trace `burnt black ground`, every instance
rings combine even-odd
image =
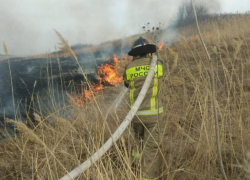
[[[16,109],[24,118],[26,115],[26,109],[24,108],[26,104],[30,104],[31,98],[32,95],[36,96],[37,94],[41,98],[46,102],[49,98],[47,94],[49,89],[58,92],[56,93],[66,92],[72,90],[72,81],[75,84],[80,84],[85,81],[82,74],[80,73],[79,68],[75,60],[71,58],[60,58],[48,59],[38,58],[30,59],[14,58],[10,60],[10,64],[12,76],[14,95]],[[0,61],[0,116],[1,122],[3,122],[4,116],[9,118],[14,119],[14,115],[12,98],[12,94],[11,81],[8,61]],[[98,82],[95,75],[96,71],[96,66],[90,55],[79,55],[78,57],[82,68],[87,74],[88,79],[90,79],[92,83]],[[61,97],[65,94],[63,93],[56,97],[61,99]],[[102,60],[97,63],[104,63]],[[62,79],[63,85],[62,87],[61,81]]]
[[[15,115],[24,120],[27,119],[27,114],[32,119],[34,111],[46,113],[47,110],[52,110],[52,105],[69,104],[67,94],[73,91],[77,92],[77,88],[85,82],[84,78],[75,59],[70,57],[50,58],[29,58],[14,57],[10,58],[10,66],[12,74],[13,88],[15,103],[15,114],[14,111],[12,97],[12,91],[11,80],[8,61],[7,59],[0,61],[0,128],[3,127],[5,118],[15,119]],[[77,55],[78,60],[81,67],[87,76],[88,80],[94,84],[99,82],[96,77],[97,68],[100,64],[111,63],[113,54],[121,54],[121,52],[128,52],[130,48],[125,46],[123,47],[116,47],[105,49],[98,51],[93,54],[87,53]],[[39,107],[37,102],[39,98]],[[32,96],[35,98],[32,100]],[[43,107],[40,107],[42,103]]]

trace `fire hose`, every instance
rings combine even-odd
[[[120,137],[128,126],[132,120],[144,99],[152,80],[154,75],[156,63],[157,61],[157,56],[153,55],[149,71],[145,81],[141,90],[134,104],[121,124],[113,134],[105,143],[100,149],[84,162],[60,179],[61,180],[70,180],[75,178],[85,171],[89,168],[105,154]],[[127,90],[123,91],[123,97],[127,91],[125,91]],[[116,103],[117,104],[120,102]]]

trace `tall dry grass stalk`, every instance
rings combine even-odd
[[[190,26],[178,30],[183,38],[182,42],[177,43],[172,46],[159,51],[160,55],[165,62],[168,70],[166,80],[162,87],[161,97],[164,103],[164,124],[162,131],[164,135],[160,147],[163,157],[161,178],[165,180],[185,179],[189,180],[212,179],[222,179],[216,142],[215,121],[211,87],[210,64],[207,60],[207,55],[199,39],[191,38],[196,36],[196,26]],[[37,110],[37,119],[28,129],[24,129],[15,138],[10,137],[8,141],[0,141],[0,174],[2,179],[58,179],[73,168],[88,158],[110,137],[110,131],[113,133],[127,113],[129,108],[124,100],[119,108],[105,116],[106,123],[103,119],[95,102],[90,102],[87,108],[83,109],[72,105],[63,105],[59,108],[48,108],[46,114]],[[250,16],[237,16],[229,18],[200,23],[200,29],[206,43],[209,54],[213,60],[216,94],[217,99],[216,104],[218,112],[218,120],[223,164],[227,178],[237,180],[249,178],[248,158],[244,155],[250,150],[249,132],[250,126],[250,65],[249,61],[250,57]],[[140,179],[140,169],[133,171],[129,169],[130,161],[130,152],[133,139],[131,128],[129,128],[117,142],[117,146],[112,147],[110,151],[100,160],[77,179],[84,179],[107,180],[128,179],[127,175],[132,180]],[[107,112],[112,104],[116,94],[120,93],[121,87],[117,88],[109,87],[103,91],[103,96],[96,95],[96,99],[102,112]],[[59,112],[71,115],[63,117]],[[206,36],[209,31],[214,36]],[[44,105],[39,101],[39,107]],[[106,127],[108,123],[110,130]],[[120,161],[121,157],[124,164]],[[31,136],[34,132],[35,136]]]
[[[121,164],[123,165],[124,171],[127,172],[126,170],[126,166],[130,167],[129,166],[124,164],[124,162],[119,152],[120,152],[118,147],[116,143],[116,141],[114,137],[117,137],[118,135],[113,137],[113,135],[110,129],[109,124],[107,124],[106,120],[107,120],[104,116],[95,97],[94,93],[91,87],[90,83],[79,62],[77,57],[73,51],[70,47],[66,39],[64,39],[62,35],[57,31],[55,29],[55,31],[57,35],[61,41],[59,45],[60,45],[60,49],[64,52],[68,53],[68,56],[73,56],[73,57],[77,63],[80,70],[88,86],[97,107],[106,125],[106,126],[110,133],[111,138],[109,139],[109,143],[105,143],[103,147],[101,147],[100,152],[96,152],[93,156],[94,158],[95,154],[100,154],[105,151],[106,153],[106,147],[110,146],[110,147],[114,144],[118,153],[118,156],[120,159]],[[92,159],[90,159],[89,162],[96,161],[98,160],[95,158]],[[87,165],[83,165],[84,168],[90,164],[88,163],[83,162]],[[74,175],[77,171],[72,170],[72,172]],[[126,173],[127,179],[130,179],[128,174]],[[63,179],[65,178],[67,179],[66,175]],[[67,170],[66,173],[68,174]],[[107,113],[106,117],[108,115]],[[78,174],[77,177],[79,174],[78,172]],[[70,178],[70,173],[69,176]],[[95,59],[94,60],[95,62]]]
[[[74,52],[69,45],[68,42],[58,31],[54,30],[59,38],[61,42],[58,44],[60,45],[59,48],[64,52],[65,52],[68,57],[73,57],[76,62],[77,62],[78,66],[79,67],[82,74],[83,75],[86,82],[90,91],[91,91],[92,96],[95,102],[97,107],[98,107],[100,114],[103,115],[103,113],[102,113],[98,104],[95,98],[95,97],[94,93],[92,89],[89,81],[80,64],[77,57]]]
[[[205,51],[207,51],[206,52],[208,59],[209,63],[210,61],[211,74],[212,84],[211,82],[212,88],[212,93],[213,105],[215,120],[215,128],[216,136],[217,148],[219,159],[219,163],[221,168],[221,172],[223,176],[224,179],[227,180],[227,177],[224,170],[224,166],[223,164],[221,151],[220,136],[219,129],[218,116],[216,100],[215,78],[214,75],[214,69],[212,60],[208,51],[205,43],[201,34],[199,26],[196,12],[194,4],[194,1],[192,0],[192,5],[195,18],[197,28],[199,35],[200,38]]]
[[[246,160],[244,160],[244,166],[243,167],[246,173],[246,176],[249,180],[250,178],[250,152],[247,152],[246,156]]]
[[[90,158],[85,161],[79,166],[74,169],[63,177],[62,176],[61,180],[69,180],[69,179],[78,177],[78,176],[89,168],[105,154],[112,146],[119,139],[129,125],[130,123],[133,119],[136,113],[145,97],[146,93],[148,90],[154,75],[155,69],[155,67],[158,61],[157,56],[153,55],[152,58],[152,62],[151,62],[149,71],[142,88],[134,104],[131,108],[131,110],[130,110],[121,124],[111,136],[100,149],[97,150]],[[128,180],[130,177],[126,172],[126,176]],[[119,153],[118,155],[122,162],[122,159]],[[128,168],[129,167],[131,165],[127,164]],[[125,165],[124,168],[126,168]]]
[[[16,111],[15,104],[14,89],[13,85],[12,74],[11,69],[9,56],[8,54],[8,50],[6,45],[3,41],[3,48],[8,60],[8,64],[10,76],[10,80],[11,84],[10,82],[11,87],[12,97],[13,110],[15,118],[16,120]]]

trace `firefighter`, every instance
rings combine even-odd
[[[132,166],[139,162],[142,172],[142,180],[153,180],[160,176],[160,161],[159,152],[160,138],[162,134],[160,130],[159,125],[163,118],[163,107],[161,99],[156,95],[158,95],[159,87],[163,79],[163,62],[159,59],[155,68],[155,74],[153,79],[147,92],[145,97],[132,122],[132,127],[133,127],[135,143],[132,150],[131,154],[132,158]],[[137,98],[141,90],[147,75],[151,63],[151,59],[150,54],[155,53],[156,51],[156,47],[154,44],[150,44],[148,40],[141,37],[135,41],[133,47],[127,55],[133,56],[132,62],[125,68],[124,77],[124,83],[126,87],[130,89],[129,96],[130,102],[131,107]]]

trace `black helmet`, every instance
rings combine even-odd
[[[156,52],[156,46],[153,44],[149,44],[149,41],[141,37],[137,39],[134,43],[134,45],[132,49],[128,53],[128,55],[132,56],[136,56],[144,54],[152,53]]]

